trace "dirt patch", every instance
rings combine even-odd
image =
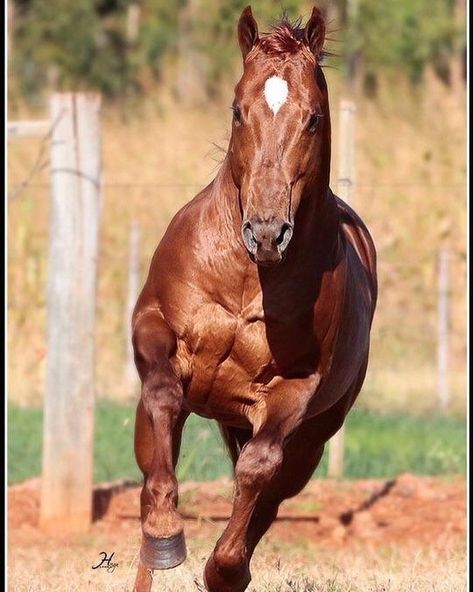
[[[466,529],[465,494],[465,482],[461,477],[447,478],[420,477],[405,474],[392,481],[374,480],[344,481],[312,480],[302,493],[282,505],[278,517],[265,539],[273,542],[296,543],[304,539],[326,547],[336,547],[360,544],[376,547],[416,545],[425,545],[431,548],[445,549],[463,543]],[[180,485],[180,509],[185,519],[187,536],[199,540],[214,539],[216,531],[222,531],[231,511],[232,483],[229,479],[214,482],[198,483],[187,482]],[[139,526],[139,508],[140,486],[128,483],[111,483],[96,487],[94,494],[94,523],[90,532],[97,533],[114,531],[123,534],[129,533],[135,535]],[[40,479],[33,479],[22,484],[10,487],[8,491],[8,520],[10,545],[35,544],[45,536],[38,530]]]
[[[247,592],[413,592],[466,592],[465,570],[465,483],[460,477],[451,479],[428,478],[403,475],[392,481],[375,480],[345,481],[313,480],[299,496],[284,503],[278,518],[258,547],[252,562],[253,581]],[[133,588],[141,534],[139,515],[140,486],[128,483],[108,483],[96,488],[94,495],[94,522],[88,534],[60,538],[44,535],[38,528],[40,481],[36,479],[9,488],[8,493],[8,592],[97,592],[130,592]],[[231,509],[232,483],[228,479],[209,483],[182,483],[180,487],[180,507],[185,519],[188,559],[178,568],[155,573],[153,592],[198,592],[203,590],[202,574],[205,563],[228,518]],[[118,567],[111,574],[105,569],[92,569],[101,558],[101,552],[112,553]]]

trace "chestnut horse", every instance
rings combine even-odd
[[[216,178],[175,216],[155,252],[133,315],[133,347],[143,391],[136,412],[135,453],[145,480],[141,496],[142,543],[135,592],[150,591],[153,569],[168,569],[181,563],[186,555],[182,519],[177,511],[178,489],[175,472],[183,426],[190,412],[218,421],[234,465],[234,494],[232,514],[206,565],[203,579],[208,592],[243,592],[250,582],[249,562],[257,544],[274,520],[281,502],[303,490],[320,461],[325,443],[341,426],[362,385],[367,367],[370,330],[377,296],[376,257],[373,241],[361,219],[329,189],[331,145],[330,118],[327,87],[320,64],[326,30],[322,13],[316,7],[303,30],[284,20],[261,37],[249,6],[238,20],[238,38],[244,61],[243,74],[234,91],[232,132],[228,151]]]

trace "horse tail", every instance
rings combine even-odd
[[[233,464],[233,468],[235,466],[242,448],[251,437],[252,433],[251,430],[247,430],[230,426],[219,424],[219,428],[223,439]]]

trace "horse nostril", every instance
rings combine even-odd
[[[288,244],[292,236],[293,230],[292,225],[288,223],[284,223],[281,228],[280,233],[276,240],[276,244],[280,252],[284,251]]]
[[[248,221],[242,225],[242,236],[244,244],[251,253],[255,254],[257,249],[257,241],[253,231],[251,223]]]
[[[276,239],[276,244],[279,245],[283,242],[285,233],[287,229],[287,225],[285,224],[284,224],[281,229],[279,236]]]

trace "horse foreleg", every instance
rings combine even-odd
[[[276,518],[279,506],[283,501],[298,494],[308,482],[319,464],[323,454],[325,444],[329,439],[340,427],[346,412],[347,405],[351,400],[352,395],[351,391],[328,410],[303,422],[287,441],[284,447],[283,462],[281,469],[275,476],[270,485],[257,501],[247,532],[247,548],[250,558],[257,544]]]
[[[246,541],[247,531],[258,499],[281,468],[283,456],[282,445],[282,440],[276,432],[262,430],[261,432],[246,443],[241,452],[235,467],[235,484],[233,510],[227,527],[217,543],[215,548],[206,565],[204,576],[205,585],[210,592],[241,592],[246,589],[251,579],[249,568],[249,557]]]
[[[323,454],[324,446],[313,449],[312,443],[301,434],[297,433],[294,440],[300,444],[299,449],[292,447],[284,451],[283,466],[267,492],[260,497],[254,510],[247,532],[247,548],[249,556],[251,557],[257,545],[276,518],[280,504],[285,500],[296,495],[303,489],[310,479],[318,465]],[[300,450],[305,450],[302,456]]]
[[[187,415],[182,406],[183,395],[182,386],[169,361],[169,353],[173,351],[173,336],[161,318],[147,318],[145,329],[135,328],[134,341],[137,364],[142,382],[142,395],[137,411],[135,429],[135,450],[137,461],[144,475],[144,484],[141,495],[142,543],[140,553],[140,561],[135,587],[135,592],[149,592],[151,584],[153,569],[166,569],[174,567],[183,562],[186,556],[182,517],[177,513],[178,490],[175,470],[183,426]]]
[[[235,485],[233,511],[228,524],[207,563],[204,575],[204,581],[209,592],[243,592],[251,580],[249,562],[257,544],[276,517],[279,505],[283,500],[300,492],[310,478],[320,461],[324,443],[339,427],[343,420],[346,401],[342,400],[330,410],[295,426],[297,413],[291,413],[286,405],[285,419],[272,416],[259,432],[244,445],[235,466]]]

